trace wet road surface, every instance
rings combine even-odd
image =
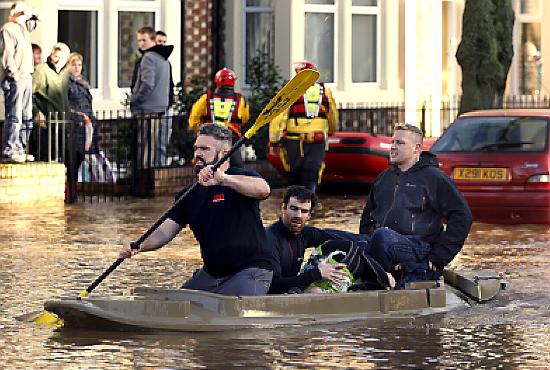
[[[136,239],[171,205],[169,197],[109,203],[1,209],[0,222],[0,369],[54,369],[59,368],[114,369],[259,368],[362,368],[443,368],[447,369],[484,368],[550,368],[550,271],[550,227],[534,225],[506,226],[475,224],[465,247],[452,264],[455,268],[492,269],[502,272],[511,287],[494,302],[438,317],[412,321],[266,330],[216,334],[151,334],[80,331],[58,331],[30,322],[15,320],[22,314],[41,310],[45,300],[62,297],[75,297],[115,260],[121,243]],[[155,252],[144,254],[124,263],[95,290],[93,294],[118,295],[128,288],[139,286],[177,288],[201,263],[197,245],[190,231],[186,230],[169,246]],[[326,195],[321,197],[322,207],[311,220],[314,225],[356,231],[366,195],[342,196]],[[281,193],[276,191],[262,206],[264,224],[272,223],[277,217]]]

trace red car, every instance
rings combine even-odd
[[[550,110],[489,110],[471,112],[459,116],[456,120],[432,146],[431,151],[438,156],[441,170],[454,179],[471,207],[475,220],[490,223],[508,224],[529,223],[546,224],[550,223],[550,183],[549,168],[550,158],[548,142]]]

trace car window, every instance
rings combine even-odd
[[[476,117],[459,119],[449,127],[438,141],[431,148],[431,152],[541,152],[546,150],[548,135],[548,120],[544,118],[530,117]]]

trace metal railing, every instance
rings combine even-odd
[[[61,114],[51,113],[44,122],[35,122],[29,153],[35,155],[37,161],[56,161],[63,162],[67,165],[69,196],[69,201],[89,202],[122,199],[129,195],[144,195],[143,189],[148,187],[152,172],[162,169],[189,166],[193,155],[193,143],[197,135],[189,129],[186,115],[171,115],[135,117],[124,111],[106,111],[97,113],[92,149],[84,154],[77,146],[77,132],[80,128]],[[405,105],[401,102],[393,104],[348,104],[339,106],[339,130],[365,132],[382,135],[391,135],[395,124],[405,122]],[[513,96],[504,98],[504,108],[524,109],[529,108],[550,108],[550,97]],[[460,97],[452,97],[442,102],[439,112],[442,131],[452,123],[459,113]],[[426,104],[416,111],[421,125],[425,129],[426,119],[432,113]]]

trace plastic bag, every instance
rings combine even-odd
[[[327,280],[319,280],[312,283],[306,288],[304,292],[308,292],[335,293],[346,292],[350,286],[354,284],[355,280],[353,276],[347,267],[345,267],[341,270],[346,273],[346,278],[344,282],[340,284],[333,283]],[[336,264],[340,263],[333,257],[340,255],[346,256],[345,252],[338,250],[331,253],[327,256],[323,256],[322,248],[319,245],[311,254],[309,260],[302,266],[301,273],[316,267],[320,262],[325,261],[332,264]]]
[[[86,183],[116,183],[116,177],[113,172],[111,163],[106,157],[103,151],[101,151],[96,154],[86,154],[84,159],[81,164],[78,171],[78,181]]]

